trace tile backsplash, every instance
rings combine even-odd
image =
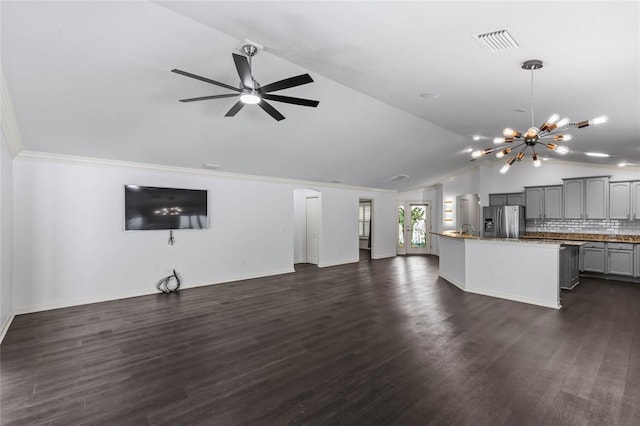
[[[630,221],[632,220],[618,220],[614,219],[606,220],[576,220],[526,220],[526,232],[547,232],[570,233],[600,234],[621,235],[640,235],[640,220]]]

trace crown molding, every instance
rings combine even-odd
[[[65,163],[92,165],[111,167],[130,168],[144,170],[166,172],[192,175],[209,176],[239,180],[245,180],[293,185],[298,187],[313,188],[317,187],[343,189],[371,192],[397,194],[396,190],[383,189],[339,184],[317,181],[300,180],[266,176],[245,174],[202,169],[195,169],[191,168],[135,162],[62,154],[53,153],[38,151],[22,150],[15,158],[17,160],[40,161],[49,161]]]
[[[23,151],[23,147],[17,122],[9,93],[7,84],[5,78],[4,73],[0,68],[0,95],[1,123],[2,131],[6,139],[9,151],[14,158],[21,152]]]

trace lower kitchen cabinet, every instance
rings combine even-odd
[[[591,272],[606,273],[605,243],[594,242],[592,243],[588,243],[582,246],[580,252],[581,252],[580,259],[580,271]]]
[[[571,290],[579,283],[579,246],[566,245],[561,247],[560,254],[560,288]]]
[[[580,254],[579,267],[580,271],[634,277],[640,276],[640,244],[624,243],[615,243],[591,242],[584,245],[580,248]]]
[[[619,243],[609,243],[607,249],[608,255],[606,273],[611,274],[623,275],[630,276],[634,276],[634,255],[633,244]]]

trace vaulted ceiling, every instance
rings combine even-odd
[[[402,190],[431,184],[487,160],[470,161],[468,150],[486,146],[507,126],[525,130],[531,125],[530,73],[519,68],[526,59],[541,59],[545,64],[534,76],[534,112],[536,125],[555,111],[577,121],[605,114],[611,119],[606,125],[576,130],[565,160],[614,164],[621,162],[640,164],[640,7],[638,2],[456,2],[253,2],[157,1],[79,2],[57,1],[29,2],[1,1],[2,66],[25,150],[195,168],[207,163],[219,165],[221,171]],[[320,100],[318,108],[271,102],[287,119],[277,122],[256,106],[246,106],[234,117],[224,117],[236,98],[180,103],[179,99],[231,92],[223,88],[169,72],[177,68],[235,86],[240,82],[231,56],[247,39],[265,47],[253,60],[253,76],[263,84],[306,72],[316,81],[277,94]],[[498,53],[487,49],[472,35],[507,28],[520,47]],[[612,154],[609,159],[593,159],[583,154],[589,150]],[[410,177],[393,182],[387,180],[400,174]]]

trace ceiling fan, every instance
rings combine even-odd
[[[224,116],[229,117],[235,116],[246,104],[256,104],[260,107],[277,121],[283,120],[285,117],[266,101],[268,100],[304,106],[317,107],[319,101],[273,94],[272,92],[307,84],[314,81],[309,74],[303,74],[278,81],[262,86],[253,78],[251,67],[251,58],[257,54],[258,50],[256,46],[248,44],[241,47],[247,56],[232,53],[234,61],[240,80],[239,87],[235,87],[174,68],[172,72],[232,90],[236,93],[205,96],[180,100],[180,102],[189,102],[213,99],[227,98],[239,96],[239,100]]]

